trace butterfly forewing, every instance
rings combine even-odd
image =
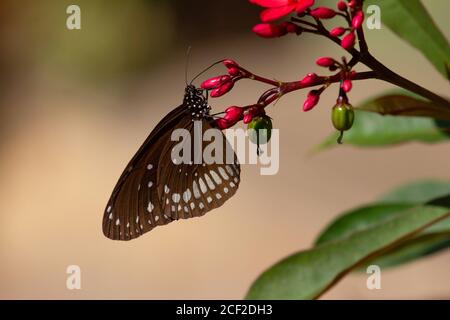
[[[155,188],[149,188],[145,189],[144,182],[149,181],[156,181],[157,165],[162,150],[165,144],[170,137],[170,131],[184,116],[186,108],[182,105],[175,109],[163,118],[151,133],[125,168],[116,185],[109,200],[104,214],[103,223],[103,233],[109,238],[116,240],[129,240],[137,237],[143,233],[149,231],[155,225],[148,223],[153,221],[151,215],[148,220],[143,219],[149,203],[152,199],[156,208],[159,206],[157,193]],[[154,169],[149,171],[149,164],[154,163]],[[147,203],[147,207],[144,208],[143,203]],[[158,212],[157,208],[154,212]]]
[[[177,141],[172,141],[172,132],[177,129],[185,129],[194,137],[194,122],[201,122],[203,131],[212,128],[212,119],[208,114],[209,108],[204,98],[199,91],[192,86],[188,86],[183,104],[175,109],[161,120],[126,167],[113,191],[104,213],[103,222],[103,232],[108,238],[116,240],[129,240],[134,239],[160,225],[164,225],[176,220],[200,216],[211,210],[220,206],[236,192],[240,181],[240,169],[236,156],[223,135],[223,161],[219,163],[174,163],[171,156],[171,152]],[[234,162],[226,164],[226,150],[232,151]],[[205,141],[201,147],[205,148]]]

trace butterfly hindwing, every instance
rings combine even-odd
[[[161,196],[161,202],[163,206],[163,211],[165,215],[175,220],[201,216],[211,210],[219,207],[235,193],[239,185],[240,179],[240,167],[235,154],[225,137],[220,130],[213,128],[208,120],[204,119],[202,122],[202,134],[207,130],[218,130],[222,145],[219,156],[222,160],[217,163],[206,163],[204,158],[200,163],[196,163],[194,155],[194,144],[191,140],[192,157],[190,163],[176,164],[171,157],[171,151],[177,142],[173,142],[167,146],[163,152],[158,169],[158,176],[161,181],[165,177],[169,177],[166,184],[159,186],[158,191]],[[226,153],[227,151],[232,153],[232,163],[227,164]],[[190,133],[190,137],[194,137],[193,123],[186,128]],[[203,141],[202,150],[205,150],[206,146],[209,142]]]

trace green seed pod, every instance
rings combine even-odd
[[[345,131],[349,130],[353,125],[354,121],[354,114],[353,107],[349,104],[338,104],[333,107],[332,112],[332,122],[334,126],[337,130],[342,132]]]
[[[265,116],[259,116],[254,118],[248,125],[248,132],[250,141],[258,145],[265,144],[271,139],[272,122],[269,116],[263,115]]]

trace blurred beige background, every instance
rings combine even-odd
[[[234,58],[243,65],[267,76],[285,80],[299,79],[308,72],[321,71],[313,63],[318,56],[343,54],[340,49],[324,40],[309,37],[268,40],[258,38],[249,31],[257,19],[258,9],[244,0],[216,1],[55,1],[3,0],[0,5],[0,113],[2,125],[0,131],[0,298],[7,299],[95,299],[112,298],[135,299],[240,299],[260,272],[290,253],[309,247],[321,229],[341,211],[369,202],[396,185],[424,178],[442,178],[450,160],[448,145],[411,144],[385,149],[360,149],[344,146],[313,156],[307,152],[330,132],[329,111],[335,99],[335,89],[330,89],[313,112],[304,115],[300,110],[306,92],[297,92],[285,97],[269,111],[280,131],[280,172],[274,176],[260,176],[258,167],[243,166],[241,189],[227,204],[202,218],[170,224],[131,242],[114,242],[102,236],[101,221],[104,207],[122,169],[157,122],[181,101],[184,88],[185,49],[192,44],[191,74],[224,57]],[[365,275],[349,275],[325,295],[323,299],[450,298],[449,251],[385,272],[382,276],[382,290],[368,291]],[[437,92],[448,95],[448,85],[420,54],[396,38],[387,29],[368,31],[367,37],[374,54],[395,70]],[[265,86],[243,81],[226,97],[213,101],[215,109],[220,110],[231,104],[247,104],[255,101]],[[356,82],[350,97],[354,104],[391,87],[380,81]],[[448,0],[424,0],[444,32],[449,37]],[[80,5],[82,12],[82,31],[70,31],[65,28],[66,7],[73,3]],[[79,265],[82,271],[82,290],[66,290],[66,266]],[[222,72],[220,67],[209,74]]]

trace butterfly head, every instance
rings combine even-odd
[[[196,88],[195,86],[190,84],[186,88],[184,97],[183,104],[188,109],[192,116],[192,120],[200,120],[206,116],[209,116],[210,107],[208,104],[207,99],[204,94],[204,90]]]

